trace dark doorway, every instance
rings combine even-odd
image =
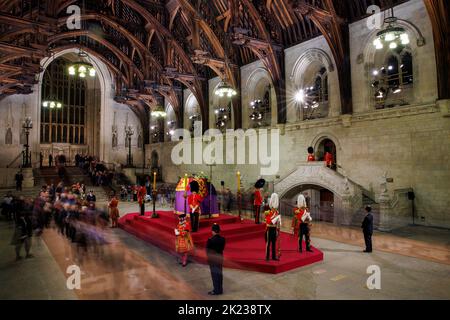
[[[319,145],[316,156],[319,161],[326,161],[326,154],[327,152],[331,153],[332,157],[332,163],[330,168],[334,170],[338,169],[337,168],[337,149],[335,144],[331,139],[325,138],[327,139],[322,140],[320,144]]]

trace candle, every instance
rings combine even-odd
[[[239,193],[241,190],[241,174],[238,170],[237,174],[237,178],[238,190]]]
[[[188,174],[185,174],[184,183],[185,195],[187,192],[187,188]]]
[[[156,174],[157,176],[156,170],[153,175],[154,175],[153,182],[153,190],[156,191]]]

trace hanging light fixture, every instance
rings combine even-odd
[[[232,97],[237,95],[237,91],[230,85],[225,81],[222,81],[219,85],[215,91],[215,95],[216,95],[220,97],[227,97],[232,98]]]
[[[158,106],[153,110],[151,112],[151,116],[157,118],[164,118],[168,115],[167,114],[162,106]]]
[[[55,109],[53,108],[61,109],[62,107],[62,103],[56,100],[49,99],[44,101],[43,100],[42,105],[45,108]]]
[[[225,73],[224,79],[220,82],[219,86],[217,87],[215,91],[215,95],[219,96],[220,98],[225,97],[232,98],[232,97],[237,95],[237,92],[228,82],[227,74]],[[229,49],[226,41],[225,46],[225,55],[224,68],[225,72],[227,70],[229,66],[228,55]]]
[[[93,79],[96,75],[96,71],[94,67],[90,64],[82,61],[82,58],[88,57],[86,53],[80,49],[78,55],[78,62],[77,62],[68,66],[68,74],[73,77],[77,76],[80,78],[86,78],[87,75]]]
[[[404,28],[398,25],[398,18],[394,16],[393,8],[391,8],[391,16],[384,19],[384,23],[387,24],[387,27],[377,33],[377,38],[373,42],[374,47],[378,50],[380,50],[387,46],[392,50],[397,49],[400,45],[405,46],[410,43],[410,39],[408,34]]]

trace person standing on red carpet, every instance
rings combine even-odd
[[[293,234],[297,237],[299,237],[299,232],[300,228],[301,218],[307,207],[306,200],[303,194],[298,195],[297,204],[297,208],[294,209],[293,217],[291,226],[293,230]]]
[[[274,193],[271,197],[269,202],[270,210],[265,212],[266,232],[265,236],[266,242],[266,261],[269,261],[270,255],[270,250],[272,253],[272,260],[279,261],[279,257],[281,249],[278,242],[278,257],[276,251],[277,244],[277,240],[280,236],[281,222],[281,216],[278,210],[279,204],[279,198],[278,194]]]
[[[299,252],[302,252],[302,245],[303,237],[305,237],[306,249],[309,252],[313,252],[310,248],[310,231],[311,223],[312,219],[308,210],[306,200],[303,194],[299,194],[297,201],[297,207],[294,211],[294,215],[292,223],[292,226],[294,230],[294,235],[298,235],[298,246]]]
[[[299,224],[299,252],[302,253],[302,246],[303,238],[305,238],[306,248],[306,252],[313,252],[310,247],[311,243],[310,237],[311,223],[312,219],[309,210],[308,210],[305,197],[300,193],[297,200],[297,204],[298,208],[295,213],[295,218]]]
[[[191,235],[191,227],[190,223],[186,220],[186,214],[180,214],[179,217],[179,222],[175,230],[176,240],[176,252],[181,255],[180,263],[181,263],[183,267],[186,267],[189,253],[194,249],[193,241]]]
[[[201,213],[201,203],[203,199],[201,197],[198,193],[200,191],[200,187],[198,182],[194,180],[190,183],[190,187],[191,193],[188,198],[188,202],[190,214],[192,228],[192,232],[197,232],[199,228],[199,220]]]
[[[262,188],[259,183],[258,185],[259,180],[255,185],[254,198],[254,210],[255,220],[255,224],[260,224],[260,211],[263,200],[261,189]]]
[[[145,215],[145,204],[146,194],[147,194],[145,186],[142,186],[138,187],[137,195],[137,199],[140,207],[140,215],[143,216]]]

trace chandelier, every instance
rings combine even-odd
[[[237,95],[237,91],[230,85],[225,81],[222,81],[219,85],[215,91],[215,95],[222,97],[226,96],[230,98]]]
[[[81,78],[86,78],[87,74],[88,75],[92,78],[96,76],[96,71],[94,67],[90,64],[82,61],[82,58],[87,58],[88,56],[87,54],[80,49],[78,54],[79,60],[77,63],[69,65],[68,70],[69,75],[72,76],[77,76],[77,75]]]
[[[163,108],[162,106],[158,106],[153,110],[151,112],[151,117],[160,118],[165,118],[167,114]]]
[[[409,36],[405,29],[397,24],[398,18],[394,16],[393,7],[392,10],[392,16],[385,18],[384,23],[387,24],[387,27],[377,33],[377,38],[373,42],[374,47],[378,50],[382,49],[386,46],[393,50],[401,45],[405,46],[409,44],[410,42]]]
[[[45,108],[49,108],[48,107],[51,109],[57,108],[58,109],[62,108],[62,103],[58,101],[49,99],[42,102],[42,106]]]

